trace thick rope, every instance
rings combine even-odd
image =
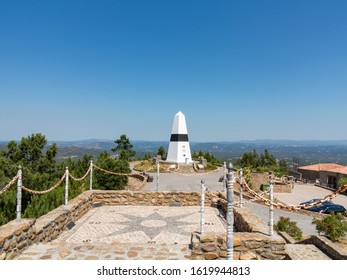
[[[99,170],[112,175],[123,176],[131,176],[131,174],[119,173],[109,171],[97,166],[93,164],[94,167]]]
[[[55,189],[62,183],[66,176],[65,172],[63,176],[53,187],[50,188],[50,189],[43,191],[38,191],[30,189],[24,186],[22,186],[22,189],[32,194],[38,194],[40,195],[48,193],[54,190]]]
[[[74,177],[71,173],[69,173],[69,177],[73,179],[75,181],[81,181],[85,179],[90,172],[91,168],[90,166],[86,173],[83,177],[79,178]]]
[[[4,188],[0,190],[0,195],[6,192],[15,182],[19,177],[19,174],[17,174]]]
[[[280,209],[289,211],[296,210],[307,209],[321,204],[325,202],[330,201],[334,198],[339,194],[342,193],[347,190],[347,184],[343,185],[339,188],[339,189],[332,193],[326,196],[322,199],[321,200],[306,204],[300,205],[290,205],[282,203],[277,203],[273,202],[273,206]],[[241,183],[253,197],[254,198],[242,203],[245,204],[259,200],[264,203],[264,204],[269,206],[271,203],[270,199],[264,197],[264,195],[269,192],[268,191],[260,193],[258,193],[251,189],[246,182]],[[217,196],[217,195],[210,191],[206,192],[212,196],[218,199],[224,203],[228,203],[226,202],[228,201],[223,198]],[[239,202],[235,202],[234,201],[233,206],[238,205],[241,203]],[[237,178],[233,179],[238,181],[238,179]]]

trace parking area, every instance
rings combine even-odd
[[[330,190],[319,187],[312,184],[295,184],[294,188],[291,193],[274,193],[274,197],[287,204],[298,205],[302,202],[307,201],[314,198],[323,198],[333,192]],[[347,196],[339,194],[331,201],[335,203],[342,205],[347,209]]]

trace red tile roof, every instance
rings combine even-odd
[[[347,166],[331,163],[319,163],[321,164],[317,164],[306,166],[302,166],[297,169],[315,171],[323,171],[334,172],[343,174],[347,174]]]

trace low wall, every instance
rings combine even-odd
[[[82,217],[85,213],[89,211],[92,206],[93,200],[93,191],[88,191],[71,200],[67,206],[61,206],[53,210],[37,219],[24,219],[20,222],[12,221],[0,227],[0,260],[12,259],[32,244],[42,242],[48,242],[58,237],[66,228],[69,223],[77,220]]]
[[[233,234],[234,240],[234,244],[233,259],[238,260],[281,260],[286,258],[285,247],[286,242],[275,231],[273,236],[269,237],[268,233],[269,227],[248,208],[238,208],[234,207],[234,225],[237,231]],[[202,235],[195,233],[192,236],[192,259],[199,260],[226,259],[226,233],[209,233]]]
[[[312,236],[309,238],[299,243],[308,244],[313,244],[332,259],[337,260],[347,260],[347,250],[344,250],[339,247],[327,238],[323,236]]]
[[[201,192],[172,192],[168,191],[158,192],[151,192],[139,191],[135,192],[127,191],[101,191],[97,190],[99,191],[94,191],[94,202],[101,202],[106,205],[129,205],[152,206],[201,206]],[[219,200],[217,192],[210,192],[205,194],[205,205],[210,206],[217,205]]]
[[[281,260],[286,258],[285,247],[285,243],[282,238],[274,237],[270,237],[260,233],[240,232],[235,232],[233,236],[233,247],[234,245],[233,256],[233,260]],[[225,233],[209,233],[202,235],[195,233],[192,236],[192,260],[225,260],[227,255],[226,238]]]

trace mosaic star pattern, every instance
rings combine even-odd
[[[95,208],[89,211],[83,218],[76,222],[76,226],[72,230],[64,232],[58,239],[62,242],[77,243],[81,242],[90,243],[100,242],[107,243],[134,243],[189,244],[192,232],[200,230],[200,207],[173,207],[125,206],[104,206],[99,208]],[[220,216],[219,211],[215,208],[205,207],[205,232],[225,232],[225,223]]]

